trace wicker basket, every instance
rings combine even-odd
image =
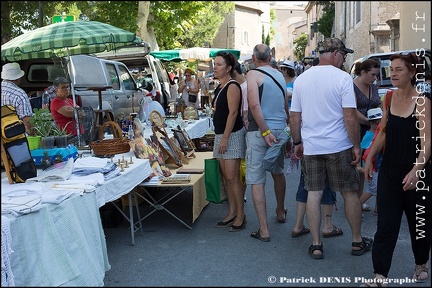
[[[125,153],[130,151],[129,139],[124,139],[122,136],[122,131],[118,124],[112,121],[107,121],[100,127],[98,136],[99,140],[92,142],[91,147],[93,150],[94,155],[99,156],[111,156],[116,154]],[[103,132],[107,126],[111,128],[114,139],[103,139]]]

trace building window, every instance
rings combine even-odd
[[[361,1],[356,1],[355,4],[355,24],[358,24],[361,20]]]
[[[248,31],[243,31],[242,36],[242,44],[247,45],[249,45],[249,35]]]

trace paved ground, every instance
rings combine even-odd
[[[123,221],[117,228],[105,228],[109,259],[112,269],[106,273],[105,286],[326,286],[340,286],[359,287],[363,278],[373,278],[373,271],[370,251],[362,256],[351,256],[351,238],[349,226],[343,211],[344,207],[342,196],[338,193],[337,211],[333,213],[334,223],[345,232],[343,236],[323,239],[325,260],[313,260],[307,253],[311,240],[310,234],[297,238],[291,238],[291,232],[295,218],[295,197],[300,173],[295,169],[287,178],[287,187],[286,208],[288,209],[287,222],[283,224],[277,223],[275,213],[275,199],[270,175],[266,187],[268,200],[267,205],[271,242],[265,243],[250,237],[250,233],[258,228],[258,223],[253,205],[249,187],[247,191],[246,213],[248,221],[247,228],[239,232],[228,232],[228,228],[214,228],[214,224],[222,219],[227,209],[226,204],[208,204],[190,230],[163,211],[158,211],[143,221],[144,229],[143,234],[137,233],[135,239],[136,245],[132,246],[127,222]],[[413,277],[414,265],[406,223],[404,221],[400,234],[389,277],[394,281],[407,281]],[[191,190],[171,202],[170,209],[189,224],[192,218],[191,205]],[[377,217],[373,212],[366,212],[362,225],[364,236],[374,236]],[[427,283],[404,284],[392,283],[390,287],[431,287],[430,276]],[[148,211],[147,205],[141,204],[141,212]],[[375,199],[371,198],[367,203],[373,208]]]

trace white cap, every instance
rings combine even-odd
[[[280,66],[280,67],[284,67],[294,70],[295,68],[294,69],[294,64],[293,62],[289,60],[285,60]]]
[[[24,74],[25,74],[23,70],[21,70],[20,66],[18,63],[14,62],[15,63],[8,63],[4,65],[3,66],[1,74],[1,78],[5,80],[16,80],[24,76]]]
[[[382,109],[378,107],[379,108],[374,108],[367,111],[367,117],[370,122],[370,120],[381,119],[383,115],[383,113]]]

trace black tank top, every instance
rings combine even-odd
[[[240,90],[240,100],[238,109],[238,113],[232,132],[235,132],[243,128],[243,123],[241,115],[242,93],[241,88],[239,83],[235,81],[230,81],[226,86],[222,88],[222,91],[216,91],[220,94],[217,96],[216,107],[215,112],[213,116],[213,121],[215,130],[215,134],[223,134],[225,129],[227,119],[229,112],[227,96],[228,86],[234,83]]]
[[[415,162],[418,155],[415,147],[420,147],[419,130],[416,126],[417,118],[415,114],[417,105],[415,105],[413,113],[406,118],[394,115],[389,111],[389,115],[386,127],[386,144],[381,166],[392,167],[405,167],[407,168],[412,167]]]

